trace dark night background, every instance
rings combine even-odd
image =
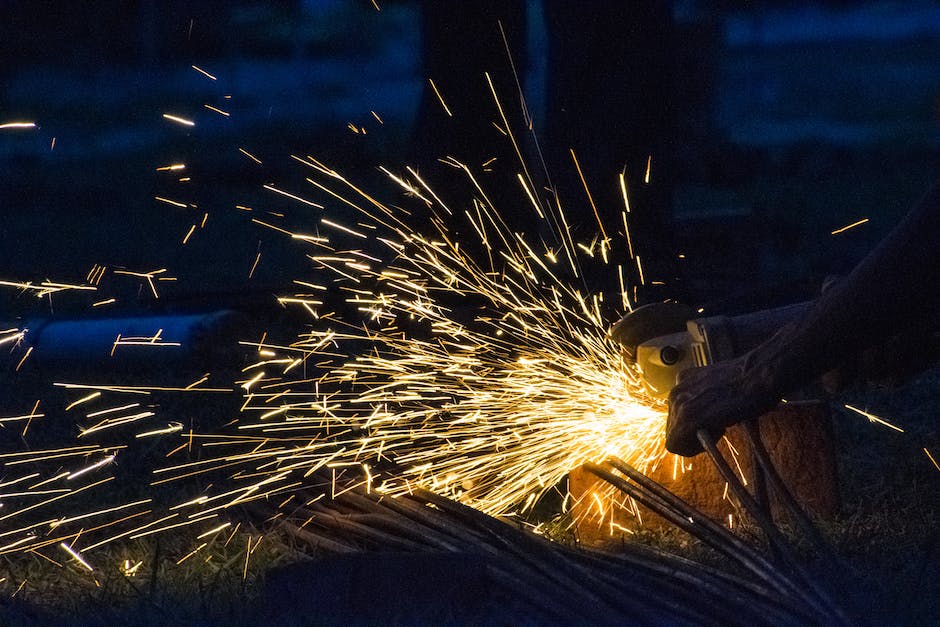
[[[142,271],[165,267],[181,280],[166,288],[181,294],[235,290],[275,291],[307,270],[301,252],[250,222],[235,204],[276,212],[290,208],[294,227],[303,228],[303,206],[260,189],[264,182],[303,192],[303,171],[288,154],[311,154],[360,181],[372,181],[376,164],[429,163],[452,149],[470,160],[491,150],[493,137],[467,148],[466,130],[490,125],[472,109],[490,101],[480,72],[491,63],[497,87],[511,81],[502,51],[491,20],[479,17],[487,3],[454,3],[384,2],[379,12],[366,1],[141,2],[5,2],[0,51],[0,121],[35,120],[38,129],[0,133],[1,268],[5,278],[80,281],[94,262]],[[575,223],[588,212],[566,151],[575,146],[602,206],[620,168],[635,172],[651,152],[656,193],[632,188],[637,234],[653,272],[670,285],[665,294],[729,309],[810,294],[828,272],[844,271],[894,223],[932,179],[937,157],[940,101],[940,7],[934,2],[697,2],[686,0],[617,12],[615,3],[593,3],[604,19],[578,19],[559,2],[495,3],[509,34],[551,175]],[[463,134],[440,125],[421,96],[426,74],[457,76],[450,99]],[[455,23],[492,38],[464,51]],[[205,211],[209,221],[183,247],[180,240]],[[422,63],[422,10],[426,13],[428,47],[438,46]],[[871,222],[839,236],[829,231],[864,217]],[[163,112],[193,118],[193,129],[165,121]],[[186,210],[153,200],[157,195],[197,205]],[[186,162],[184,173],[155,172],[155,167]],[[514,193],[501,209],[509,215],[522,199]],[[190,68],[194,64],[216,75],[214,82]],[[237,150],[243,148],[264,161],[260,167]],[[251,281],[246,278],[258,252],[263,254]],[[203,107],[206,103],[231,113],[226,118]],[[366,128],[368,135],[352,133],[348,123]],[[510,92],[508,110],[518,109]]]
[[[254,216],[286,228],[311,233],[323,212],[262,189],[266,183],[314,198],[303,167],[289,155],[312,155],[392,203],[401,196],[375,167],[415,163],[439,192],[461,205],[470,197],[435,159],[452,153],[478,167],[492,154],[498,163],[481,175],[510,224],[525,226],[528,203],[515,189],[515,161],[491,123],[495,116],[481,71],[490,68],[514,124],[522,123],[495,16],[502,18],[550,173],[539,180],[556,184],[579,240],[590,240],[593,220],[567,151],[574,147],[603,214],[619,215],[618,172],[627,167],[636,232],[650,276],[666,284],[640,292],[643,299],[679,298],[714,312],[732,312],[811,297],[829,273],[844,273],[890,229],[936,178],[940,154],[940,2],[933,0],[685,0],[616,3],[603,1],[441,2],[367,0],[202,1],[198,0],[0,1],[0,122],[35,121],[34,129],[0,129],[0,280],[83,282],[94,263],[141,272],[164,268],[176,281],[158,283],[164,301],[227,306],[243,301],[273,303],[272,295],[290,292],[293,279],[310,280],[314,272],[303,248],[250,221]],[[136,278],[110,275],[107,294],[119,298],[114,310],[154,306]],[[36,314],[37,300],[0,287],[0,322]],[[89,313],[87,297],[56,299],[56,312]],[[447,120],[425,85],[432,75],[455,114]],[[652,156],[652,186],[639,183],[648,154]],[[192,128],[165,120],[165,112],[196,121]],[[864,217],[870,221],[841,235],[830,232]],[[590,288],[611,288],[611,277],[596,277]],[[156,170],[174,162],[188,164],[181,173]],[[532,143],[522,148],[531,165],[539,158]],[[340,203],[327,203],[327,214],[344,216]],[[188,205],[180,207],[155,200],[159,195]],[[192,64],[216,76],[214,81],[193,69]]]

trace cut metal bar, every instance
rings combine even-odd
[[[699,512],[673,495],[670,499],[672,507],[657,496],[655,492],[639,482],[631,484],[607,470],[595,464],[585,464],[585,468],[632,497],[642,504],[674,524],[740,564],[785,595],[795,595],[799,588],[780,572],[773,565],[753,549]],[[632,473],[630,478],[636,480]]]
[[[784,483],[771,460],[768,452],[764,444],[757,424],[753,421],[747,421],[744,426],[746,436],[752,449],[754,456],[770,487],[799,526],[802,531],[815,546],[818,551],[826,558],[839,561],[833,547],[825,539]]]
[[[819,584],[816,578],[807,573],[791,546],[770,518],[765,516],[753,498],[736,476],[718,449],[713,438],[702,428],[697,433],[698,440],[715,465],[719,472],[728,483],[741,504],[764,531],[769,542],[773,543],[788,567],[806,584],[807,588],[797,587],[798,592],[804,600],[823,615],[829,616],[841,624],[848,625],[852,623],[841,608],[833,601],[828,593]]]

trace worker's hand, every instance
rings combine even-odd
[[[745,358],[739,358],[682,372],[669,397],[669,412],[666,427],[666,448],[671,452],[685,456],[692,456],[701,452],[702,448],[697,438],[697,431],[703,429],[716,439],[722,435],[726,427],[760,415],[775,406],[779,400],[772,389],[762,389],[755,377],[746,375]]]

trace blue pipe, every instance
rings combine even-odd
[[[26,341],[33,350],[31,358],[41,366],[62,366],[79,365],[103,369],[198,368],[233,364],[244,351],[239,349],[238,340],[247,338],[249,317],[234,310],[224,309],[204,313],[147,315],[119,317],[72,319],[31,319],[26,324]]]

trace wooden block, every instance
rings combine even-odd
[[[828,405],[820,402],[783,405],[761,417],[759,423],[762,438],[779,473],[791,492],[806,510],[822,518],[831,518],[839,510],[840,502],[831,417]],[[727,525],[730,513],[736,520],[739,515],[730,494],[726,494],[726,484],[706,454],[702,453],[691,459],[669,455],[649,476],[704,513]],[[632,507],[606,504],[603,511],[593,493],[604,494],[606,484],[580,467],[569,474],[569,490],[572,496],[572,515],[577,520],[576,531],[579,539],[586,544],[603,544],[620,539],[624,528],[634,530],[640,526]],[[754,461],[742,427],[731,427],[719,443],[719,448],[738,476],[745,479],[750,490],[754,484]],[[660,528],[669,523],[640,505],[639,511],[643,526],[649,528]],[[783,509],[770,492],[774,516],[783,516]]]

